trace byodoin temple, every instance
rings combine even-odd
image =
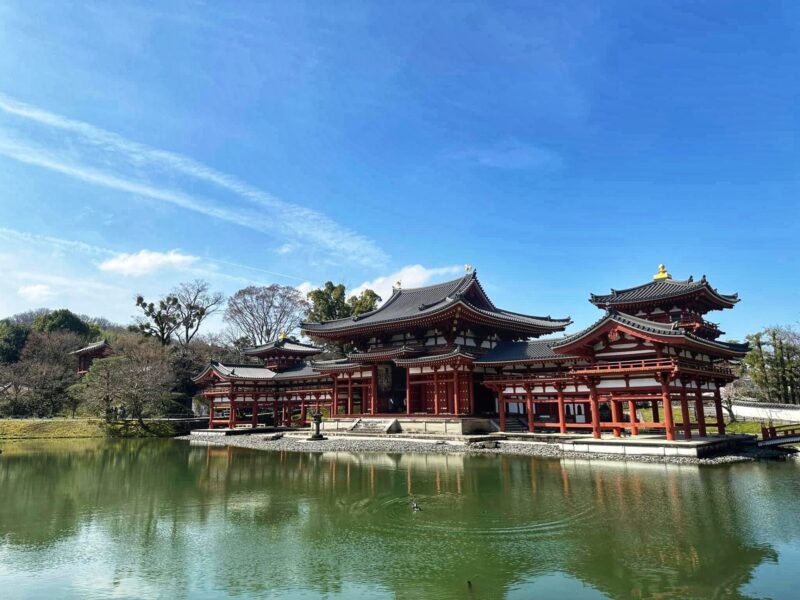
[[[211,364],[195,379],[209,403],[209,428],[253,426],[271,417],[276,425],[306,424],[309,409],[324,410],[331,419],[405,418],[483,420],[504,431],[571,433],[590,432],[596,438],[606,431],[616,436],[660,432],[669,440],[706,436],[707,426],[725,432],[720,389],[735,378],[730,364],[747,353],[747,345],[720,342],[721,329],[704,318],[709,311],[733,308],[739,297],[719,293],[705,278],[674,280],[661,265],[653,279],[641,285],[590,297],[590,302],[605,312],[595,323],[573,335],[535,339],[564,331],[571,319],[519,314],[496,307],[471,269],[460,279],[413,289],[395,288],[390,298],[374,311],[348,318],[300,325],[302,333],[317,344],[337,344],[350,350],[340,358],[321,360],[322,347],[284,338],[244,351],[262,364]],[[713,405],[713,418],[707,418],[704,403]]]

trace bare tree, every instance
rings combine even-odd
[[[20,362],[12,363],[0,363],[0,414],[13,416],[30,414],[30,402],[31,398],[26,381],[27,370],[25,364]]]
[[[68,392],[77,404],[83,403],[89,411],[103,417],[109,422],[112,418],[114,406],[121,406],[123,402],[123,381],[120,375],[123,369],[123,364],[126,359],[120,355],[106,358],[94,360],[88,372],[80,382],[70,387]]]
[[[753,383],[749,377],[744,376],[729,383],[720,389],[720,394],[723,407],[728,414],[731,422],[736,422],[737,420],[733,407],[735,402],[753,400],[757,392]]]
[[[31,327],[36,319],[44,315],[48,314],[53,311],[48,308],[38,308],[15,314],[7,319],[14,324]]]
[[[178,299],[177,312],[179,325],[175,332],[181,346],[184,350],[196,335],[201,325],[206,319],[220,310],[225,299],[224,294],[217,292],[210,292],[210,283],[199,279],[191,282],[181,283],[172,291],[171,296]]]
[[[290,333],[296,330],[309,308],[309,304],[304,298],[302,293],[292,286],[273,285],[261,287],[251,286],[238,291],[228,301],[224,319],[232,326],[234,336],[239,338],[246,337],[253,345],[260,345],[274,339],[282,332]]]
[[[170,366],[169,350],[160,344],[146,338],[135,340],[124,339],[118,344],[117,351],[123,359],[116,364],[116,377],[122,389],[120,396],[121,401],[130,415],[138,420],[141,426],[146,429],[143,419],[162,414],[170,403],[169,395],[174,381],[174,375]]]
[[[22,378],[30,394],[30,408],[35,416],[51,416],[57,413],[67,400],[67,388],[77,379],[77,370],[74,357],[69,354],[83,343],[82,338],[73,332],[63,331],[54,331],[50,332],[33,332],[29,335],[20,357],[19,366],[22,370]]]

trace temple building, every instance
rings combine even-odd
[[[105,340],[101,340],[69,353],[77,357],[77,373],[81,377],[87,373],[92,364],[95,359],[108,357],[113,355],[113,350],[110,344]]]
[[[717,341],[723,331],[703,317],[709,311],[734,307],[739,297],[720,294],[703,279],[673,280],[662,264],[651,282],[589,299],[606,313],[587,329],[565,337],[535,338],[564,331],[571,319],[525,315],[498,308],[485,293],[474,271],[468,268],[464,278],[411,290],[396,286],[390,298],[374,311],[343,319],[301,325],[301,333],[318,343],[335,344],[347,350],[339,359],[319,360],[323,348],[286,339],[246,350],[244,354],[261,360],[262,365],[212,363],[196,378],[210,404],[209,427],[255,426],[271,413],[274,424],[290,425],[294,414],[304,426],[309,408],[324,409],[331,420],[378,417],[483,419],[503,431],[590,432],[597,438],[605,431],[617,436],[645,431],[664,433],[668,440],[705,436],[709,425],[725,433],[719,389],[735,378],[729,362],[745,355],[748,346]],[[706,397],[714,403],[714,419],[707,423],[703,407]]]

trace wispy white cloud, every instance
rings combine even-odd
[[[517,140],[508,140],[503,142],[485,147],[477,147],[464,149],[450,154],[455,158],[469,162],[483,167],[507,170],[545,171],[555,171],[561,169],[563,165],[563,159],[561,155],[551,149],[530,143],[524,143]]]
[[[76,251],[91,255],[112,257],[120,253],[109,248],[89,244],[85,242],[26,232],[8,228],[0,227],[0,239],[6,239],[23,242],[27,244],[37,244],[60,250]],[[257,274],[303,282],[304,279],[295,275],[265,269],[248,265],[233,261],[224,260],[217,257],[202,257],[202,265],[212,270],[204,272],[201,268],[194,269],[193,273],[199,276],[206,276],[211,275],[245,283],[252,283],[253,278],[242,277],[233,275],[230,268],[252,272]]]
[[[29,243],[43,244],[55,248],[82,252],[87,254],[96,255],[104,255],[113,254],[112,250],[85,243],[80,241],[70,240],[39,234],[34,234],[4,227],[0,227],[0,238],[2,238]]]
[[[65,139],[55,139],[49,134],[45,145],[30,141],[30,131],[21,136],[7,131],[0,132],[0,153],[19,161],[44,168],[90,183],[173,204],[208,216],[279,237],[302,238],[305,244],[323,253],[328,261],[345,261],[366,265],[383,264],[388,257],[372,240],[341,226],[322,213],[281,200],[230,175],[216,170],[187,157],[141,144],[100,128],[28,105],[0,93],[0,112],[43,127],[50,133],[61,132]],[[175,186],[175,178],[185,177],[187,185],[205,184],[209,188],[233,196],[237,202],[251,205],[251,210],[241,206],[230,208],[223,206],[223,199],[202,198]]]
[[[308,281],[305,281],[296,286],[295,287],[304,295],[318,288],[320,286],[315,285]]]
[[[136,253],[121,253],[98,264],[100,270],[128,276],[143,276],[165,268],[177,270],[183,270],[191,266],[199,260],[198,256],[187,255],[173,249],[167,252],[156,252],[144,249]]]
[[[452,266],[429,268],[418,264],[405,266],[389,275],[379,277],[363,283],[351,292],[357,295],[367,289],[372,289],[385,301],[391,296],[392,288],[396,286],[399,280],[401,287],[406,288],[420,287],[428,284],[439,278],[456,275],[463,272],[463,266]]]
[[[45,302],[57,296],[48,284],[33,284],[20,287],[17,291],[18,294],[26,300],[32,302]]]

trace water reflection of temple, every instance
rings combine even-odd
[[[767,541],[774,536],[800,543],[800,524],[788,514],[797,509],[797,486],[786,484],[788,471],[767,473],[759,464],[711,469],[549,460],[508,456],[265,453],[228,447],[204,447],[172,442],[135,442],[116,445],[85,443],[73,451],[4,454],[0,464],[0,530],[4,531],[3,565],[21,570],[34,552],[58,552],[62,562],[86,544],[104,540],[101,559],[124,565],[124,572],[143,572],[157,584],[194,586],[200,596],[224,589],[227,595],[280,595],[281,590],[306,590],[309,595],[360,593],[368,597],[437,598],[466,597],[468,579],[477,598],[500,598],[533,589],[534,582],[562,575],[614,598],[690,597],[737,597],[757,566],[776,557]],[[755,481],[765,487],[767,474],[777,482],[759,495],[749,495]],[[424,509],[415,514],[408,504],[412,496]]]
[[[316,545],[330,543],[329,535],[360,539],[375,561],[391,564],[393,556],[403,556],[406,569],[427,571],[423,586],[407,582],[404,569],[385,568],[375,581],[397,592],[398,597],[450,597],[449,591],[462,587],[468,577],[485,598],[500,598],[538,573],[563,572],[610,597],[649,598],[666,592],[666,597],[735,597],[756,566],[776,556],[769,546],[748,541],[741,533],[747,531],[749,515],[731,502],[726,472],[689,467],[639,464],[599,464],[588,461],[564,461],[504,456],[494,457],[455,455],[355,455],[328,453],[320,455],[281,455],[273,460],[290,468],[274,472],[268,489],[284,488],[292,482],[303,481],[306,492],[319,499],[329,498],[330,506],[310,508],[317,516],[304,523],[303,537]],[[238,463],[234,449],[231,460],[220,467],[260,477],[245,461]],[[415,523],[407,503],[412,496],[421,504],[424,516]],[[347,566],[338,565],[345,580]],[[419,551],[422,540],[431,547]]]

